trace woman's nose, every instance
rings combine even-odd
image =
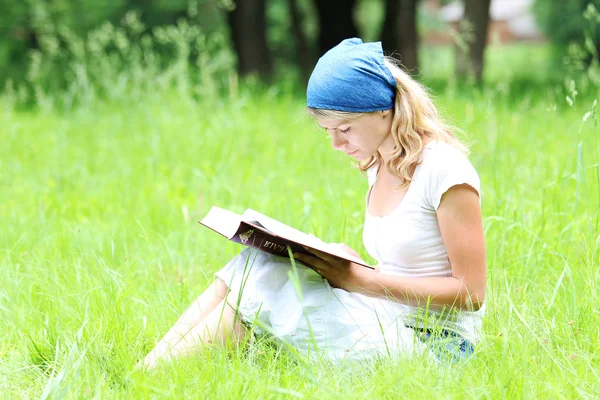
[[[341,137],[340,136],[339,134],[335,133],[333,134],[332,135],[332,147],[336,150],[341,150],[347,143],[347,141]]]

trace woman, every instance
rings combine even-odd
[[[384,56],[380,43],[364,43],[358,38],[344,40],[320,58],[310,78],[307,90],[308,111],[331,136],[334,149],[343,151],[360,162],[361,169],[367,172],[369,187],[363,236],[365,248],[379,262],[373,270],[316,252],[311,256],[294,254],[295,262],[252,249],[244,250],[216,274],[216,280],[190,307],[143,362],[146,367],[153,367],[160,360],[191,353],[210,343],[240,343],[251,328],[254,334],[266,333],[304,353],[315,350],[332,360],[371,358],[381,354],[410,355],[423,352],[456,360],[469,355],[477,341],[483,315],[486,283],[485,247],[479,196],[479,177],[466,157],[467,150],[438,118],[436,109],[421,86]],[[342,245],[350,253],[359,256],[354,250]]]

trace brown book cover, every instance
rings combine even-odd
[[[232,241],[273,254],[288,257],[288,246],[292,252],[311,254],[303,246],[321,251],[342,259],[353,262],[362,266],[373,269],[373,267],[367,264],[362,260],[326,243],[315,237],[300,231],[251,209],[247,209],[242,215],[217,207],[213,206],[209,212],[199,223],[211,229]]]

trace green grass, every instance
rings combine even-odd
[[[237,211],[252,207],[330,241],[343,241],[366,256],[361,243],[366,180],[344,155],[336,153],[303,112],[303,98],[270,91],[220,101],[199,103],[175,97],[147,100],[139,104],[102,104],[65,113],[18,112],[7,106],[0,110],[0,217],[3,222],[0,238],[0,388],[3,398],[297,398],[524,398],[591,398],[600,396],[600,171],[600,139],[594,116],[581,123],[593,99],[579,97],[571,108],[555,87],[521,94],[516,89],[495,84],[488,90],[434,92],[441,113],[469,134],[473,142],[471,159],[481,176],[489,272],[487,307],[483,339],[474,360],[449,369],[417,360],[381,361],[358,372],[300,360],[263,344],[230,355],[216,349],[143,375],[132,367],[162,336],[192,300],[212,281],[212,275],[241,249],[196,223],[213,204]]]

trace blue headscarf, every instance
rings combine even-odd
[[[358,37],[344,40],[324,54],[319,60],[312,73],[308,83],[307,92],[307,106],[314,108],[352,112],[370,112],[389,109],[393,108],[396,89],[396,83],[394,77],[384,63],[384,57],[381,42],[364,43]]]

